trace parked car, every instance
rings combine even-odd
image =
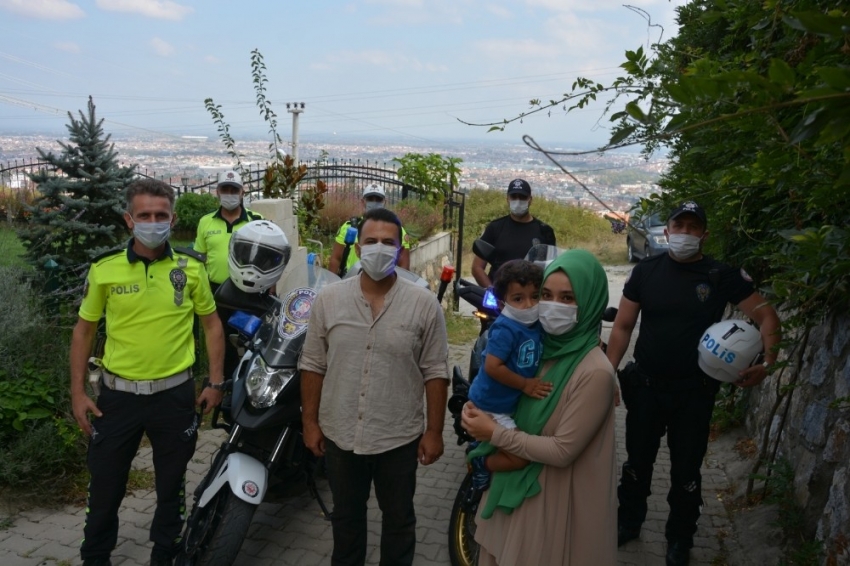
[[[627,250],[629,262],[636,262],[640,259],[666,253],[668,249],[668,243],[664,233],[665,223],[656,213],[641,217],[633,216],[631,223],[628,227],[627,236]]]

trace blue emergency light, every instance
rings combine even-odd
[[[259,328],[262,322],[260,318],[242,311],[236,311],[228,320],[228,325],[238,331],[239,333],[252,338]]]

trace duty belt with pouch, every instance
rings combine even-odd
[[[151,380],[129,380],[113,374],[109,372],[105,368],[102,370],[103,378],[103,385],[109,389],[117,391],[133,393],[139,395],[149,395],[167,390],[181,385],[192,378],[191,368],[170,376],[164,378]]]
[[[712,385],[717,382],[711,378],[698,372],[699,373],[684,378],[674,379],[668,379],[658,378],[644,372],[636,362],[630,362],[617,374],[620,379],[622,388],[637,387],[651,387],[657,391],[672,392],[686,391],[700,388],[700,387]]]

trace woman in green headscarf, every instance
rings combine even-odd
[[[479,566],[546,565],[612,565],[616,563],[616,459],[614,433],[614,371],[598,344],[598,327],[608,302],[607,275],[593,255],[584,250],[570,250],[557,257],[545,271],[540,297],[540,320],[545,331],[542,361],[538,375],[555,386],[544,400],[523,396],[514,417],[518,428],[509,430],[496,424],[491,417],[468,403],[463,412],[463,425],[475,438],[532,462],[522,470],[494,473],[490,487],[481,500],[475,538],[481,548]]]

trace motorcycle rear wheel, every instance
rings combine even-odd
[[[194,509],[187,523],[182,550],[175,560],[175,566],[231,566],[236,559],[240,548],[246,536],[257,506],[246,502],[233,494],[228,486],[224,486],[203,509]]]
[[[478,502],[471,502],[472,484],[472,475],[470,471],[465,477],[459,489],[450,515],[449,536],[449,553],[452,566],[474,566],[477,562],[479,550],[479,545],[475,542],[474,537],[476,527],[475,522],[475,516],[477,512]]]

